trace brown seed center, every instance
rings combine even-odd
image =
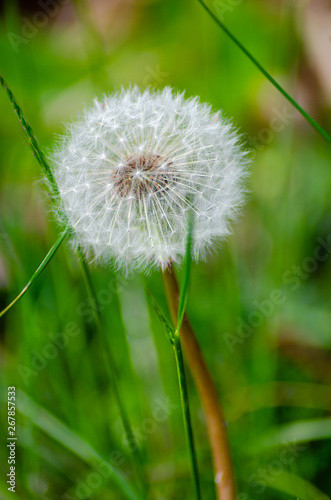
[[[121,197],[132,196],[138,198],[156,193],[167,188],[171,174],[168,169],[173,164],[165,160],[161,155],[148,153],[144,153],[140,155],[127,157],[124,166],[116,170],[112,175],[112,181],[115,189]]]

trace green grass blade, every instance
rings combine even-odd
[[[186,377],[180,337],[176,335],[174,347],[178,377],[180,392],[185,432],[189,453],[188,452],[193,477],[195,488],[196,499],[201,500],[201,491],[197,458],[194,439],[192,422],[191,417]]]
[[[45,156],[33,131],[30,125],[26,119],[22,110],[18,104],[12,92],[4,79],[0,73],[0,82],[8,97],[17,117],[22,127],[30,148],[41,166],[46,175],[49,182],[54,192],[54,193],[58,194],[58,190],[55,179],[52,173]]]
[[[19,412],[31,421],[33,425],[37,427],[54,440],[61,444],[61,445],[86,463],[92,463],[96,461],[109,462],[106,458],[102,456],[88,443],[81,437],[75,433],[57,418],[35,402],[27,395],[22,390],[17,390],[17,407]],[[139,496],[133,489],[122,472],[109,464],[112,469],[112,479],[124,494],[128,500],[143,500]]]
[[[36,280],[41,274],[50,262],[59,248],[62,243],[68,235],[68,231],[65,231],[60,235],[55,243],[49,251],[41,263],[28,282],[22,290],[17,296],[5,309],[0,312],[0,318],[6,314],[24,295],[29,289]]]
[[[176,333],[174,328],[163,312],[162,309],[149,291],[147,291],[148,296],[153,307],[157,315],[164,326],[168,338],[174,349],[177,371],[181,402],[186,439],[188,448],[188,452],[195,488],[196,496],[197,500],[201,500],[201,492],[197,459],[194,441],[193,429],[190,411],[189,401],[184,363],[180,338]]]
[[[278,492],[282,492],[292,496],[296,499],[305,500],[330,500],[330,496],[323,492],[311,483],[305,479],[292,473],[290,473],[285,470],[283,470],[279,476],[272,476],[272,481],[268,484],[269,488],[276,490]]]
[[[186,255],[185,260],[183,280],[182,285],[180,289],[180,293],[178,311],[178,318],[177,322],[176,331],[179,332],[181,327],[187,303],[189,291],[190,283],[191,268],[192,254],[193,230],[194,224],[194,216],[193,212],[190,212],[188,220],[188,229],[186,249]]]
[[[289,423],[277,428],[273,431],[261,441],[261,447],[271,447],[279,445],[285,442],[295,441],[296,442],[305,442],[318,440],[331,439],[331,418],[325,418],[321,419],[307,420]]]
[[[331,143],[331,137],[309,114],[287,93],[275,79],[271,76],[259,62],[238,39],[224,24],[212,11],[206,4],[203,0],[198,0],[203,7],[218,25],[237,46],[251,61],[259,70],[271,83],[298,111],[310,124],[316,131],[330,143]]]
[[[156,300],[148,289],[146,292],[151,304],[153,307],[161,323],[163,323],[165,330],[166,335],[172,345],[174,344],[175,340],[175,331],[172,325],[165,315],[161,308],[158,304]]]
[[[178,376],[181,399],[184,421],[185,432],[189,451],[189,458],[195,486],[195,491],[197,500],[201,500],[201,491],[198,467],[198,463],[196,454],[189,402],[184,362],[179,332],[181,327],[185,312],[189,294],[191,270],[192,252],[194,217],[193,211],[190,211],[188,219],[188,228],[184,272],[182,284],[180,288],[180,292],[178,310],[178,316],[175,335],[174,349],[175,353]]]
[[[114,397],[120,414],[121,419],[128,443],[132,443],[132,449],[134,449],[137,460],[134,460],[133,453],[131,455],[133,464],[137,478],[140,483],[142,489],[146,494],[147,488],[143,466],[142,459],[139,452],[139,448],[124,404],[122,400],[115,369],[115,365],[112,354],[106,339],[106,333],[103,326],[99,310],[97,304],[97,300],[90,274],[85,258],[80,248],[79,247],[78,253],[84,280],[87,292],[94,315],[97,332],[109,378],[114,393]]]

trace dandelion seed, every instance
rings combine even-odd
[[[170,87],[159,91],[141,91],[136,87],[105,97],[101,102],[97,100],[85,112],[82,118],[72,125],[53,156],[53,170],[61,195],[57,204],[57,214],[61,222],[66,217],[73,229],[72,244],[80,246],[87,258],[107,264],[111,261],[127,271],[158,266],[165,269],[170,262],[180,263],[185,254],[187,231],[187,214],[190,209],[195,215],[193,257],[197,260],[204,257],[210,248],[229,234],[231,222],[235,219],[244,200],[244,182],[248,165],[247,154],[241,147],[239,137],[233,126],[218,113],[212,113],[210,106],[200,103],[198,98],[185,99],[183,94],[175,94]]]

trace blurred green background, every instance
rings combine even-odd
[[[193,266],[188,311],[224,404],[238,484],[238,500],[269,499],[327,500],[331,492],[331,389],[330,275],[331,231],[330,200],[331,182],[330,145],[307,124],[224,35],[196,0],[106,0],[18,2],[10,0],[2,2],[0,42],[0,69],[27,116],[43,148],[49,152],[65,121],[72,120],[90,99],[134,82],[142,87],[170,85],[189,96],[198,95],[234,120],[253,155],[249,201],[232,237],[206,261]],[[17,497],[21,499],[126,499],[110,476],[100,473],[84,447],[87,442],[105,461],[110,457],[135,488],[136,479],[102,352],[95,329],[78,260],[66,244],[23,300],[0,321],[1,406],[0,425],[2,430],[0,498],[13,498],[6,482],[8,464],[6,400],[8,386],[16,386],[19,411],[17,415]],[[136,433],[152,499],[193,498],[173,352],[156,315],[148,305],[144,289],[148,288],[166,308],[159,273],[125,279],[111,270],[93,269],[92,276],[109,344],[115,360],[121,395]],[[327,130],[331,130],[330,2],[322,0],[222,0],[208,2],[215,12],[301,105]],[[0,199],[0,304],[2,310],[24,286],[59,234],[41,179],[40,167],[30,151],[4,91],[0,91],[1,168]],[[189,388],[204,500],[215,499],[210,453],[202,409],[194,386],[188,373]]]

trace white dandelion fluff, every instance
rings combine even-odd
[[[79,120],[70,127],[53,158],[53,170],[59,191],[57,210],[58,218],[70,224],[74,246],[79,245],[88,258],[107,264],[113,261],[118,267],[130,270],[159,266],[163,269],[171,262],[179,263],[185,254],[189,210],[194,214],[193,258],[202,258],[212,245],[229,234],[231,222],[235,219],[244,200],[244,182],[247,164],[247,153],[241,149],[238,136],[232,125],[218,113],[212,113],[210,106],[200,103],[198,98],[185,99],[183,94],[174,93],[171,88],[155,91],[148,90],[142,91],[134,87],[94,101]]]

